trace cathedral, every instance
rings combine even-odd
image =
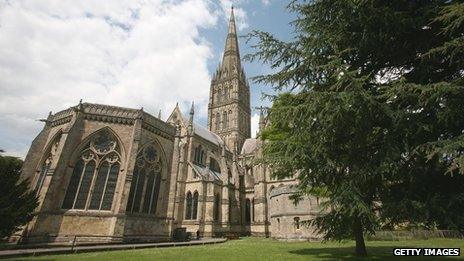
[[[258,131],[257,138],[251,138],[250,87],[241,63],[234,13],[232,8],[222,61],[212,77],[209,98],[207,128],[195,122],[195,107],[185,114],[176,105],[166,122],[142,110],[81,102],[74,106],[54,114],[50,113],[45,121],[45,126],[33,141],[25,160],[21,175],[29,180],[39,199],[35,217],[21,232],[21,240],[25,242],[57,242],[68,240],[70,236],[79,236],[80,241],[96,243],[170,241],[176,228],[183,228],[202,237],[219,237],[231,235],[249,235],[291,240],[316,240],[320,237],[312,228],[300,225],[302,221],[308,220],[318,213],[319,199],[310,197],[305,198],[296,205],[288,197],[296,191],[297,177],[284,180],[273,179],[269,168],[257,162],[262,152],[261,146],[263,142]],[[259,123],[260,131],[267,125],[265,114],[261,111]]]

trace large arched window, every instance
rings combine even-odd
[[[192,219],[192,209],[193,199],[192,195],[190,191],[188,191],[186,198],[186,204],[185,219],[188,220]]]
[[[220,195],[217,193],[215,196],[214,201],[213,218],[215,221],[219,221],[219,215],[221,206],[220,203]]]
[[[250,205],[251,207],[250,199],[247,198],[245,202],[245,221],[248,225],[251,221],[251,209]]]
[[[196,220],[197,218],[198,207],[198,203],[199,195],[197,191],[195,191],[193,197],[192,215],[191,219]]]
[[[228,127],[228,115],[227,111],[224,111],[223,114],[223,129],[227,129]]]
[[[216,130],[220,130],[221,120],[220,113],[216,113],[216,120],[215,124],[216,126]]]
[[[162,170],[162,164],[160,155],[154,143],[150,143],[141,150],[137,156],[136,165],[134,169],[129,196],[126,212],[136,213],[156,214],[157,204],[160,190]]]
[[[120,167],[121,158],[118,144],[115,137],[107,130],[102,130],[92,137],[92,138],[79,155],[78,159],[74,166],[73,172],[67,189],[63,203],[63,209],[81,209],[104,210],[111,210],[113,200]]]

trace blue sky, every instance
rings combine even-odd
[[[193,99],[196,105],[196,120],[205,126],[210,80],[222,56],[231,4],[234,3],[239,35],[244,35],[255,29],[271,32],[281,39],[291,40],[291,28],[289,24],[293,17],[285,8],[287,1],[275,0],[122,0],[115,1],[33,0],[0,1],[0,148],[12,155],[24,157],[33,139],[44,125],[36,119],[45,118],[49,111],[56,112],[77,104],[81,98],[86,102],[99,103],[134,108],[143,107],[145,111],[157,115],[160,108],[165,119],[178,102],[185,113]],[[270,89],[251,82],[252,106],[268,105],[268,101],[261,101],[261,93]],[[245,62],[244,67],[249,78],[270,71],[258,62],[252,64]],[[245,39],[239,39],[242,56],[253,51],[245,43]],[[252,132],[257,128],[257,111],[253,109]]]

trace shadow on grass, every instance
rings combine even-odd
[[[355,260],[361,260],[359,259],[368,260],[410,260],[412,256],[407,256],[403,257],[399,256],[393,256],[393,248],[407,248],[407,246],[373,246],[371,247],[367,247],[368,256],[363,258],[358,257],[354,255],[354,247],[334,247],[312,248],[306,248],[289,251],[289,253],[298,255],[307,256],[309,260],[309,258],[332,259]],[[420,256],[419,259],[430,260],[449,260],[451,257],[428,257]]]

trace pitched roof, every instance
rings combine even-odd
[[[194,133],[206,140],[211,142],[216,145],[219,146],[223,145],[224,143],[221,137],[214,133],[210,131],[206,128],[199,124],[195,122],[193,122],[193,127]],[[174,114],[178,114],[184,127],[187,127],[189,124],[188,116],[187,118],[181,111],[177,104],[173,111],[169,117],[167,121],[171,119]]]
[[[200,166],[193,163],[190,163],[191,166],[195,173],[200,176],[203,180],[208,180],[221,181],[220,175],[222,174],[217,172],[203,166]]]
[[[259,143],[258,139],[254,138],[250,138],[246,139],[242,147],[241,154],[249,154],[256,150],[258,147]]]

